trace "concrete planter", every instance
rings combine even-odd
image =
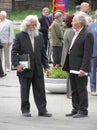
[[[45,78],[45,84],[46,90],[47,90],[52,93],[66,93],[67,90],[66,85],[66,79],[57,79],[49,78]]]

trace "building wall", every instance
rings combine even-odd
[[[6,10],[8,12],[22,10],[29,10],[27,9],[38,10],[36,11],[41,10],[43,9],[41,8],[48,6],[46,7],[50,7],[52,4],[52,0],[0,0],[0,10]],[[68,0],[69,6],[70,8],[71,6],[74,10],[75,6],[76,0]],[[93,0],[90,2],[92,2],[91,6],[93,10],[97,9],[97,0]],[[87,1],[89,0],[85,0],[83,1]]]
[[[43,7],[47,6],[48,7],[52,4],[52,0],[0,0],[0,10],[6,10],[8,12],[22,10],[26,10],[30,9],[35,10],[42,10]]]
[[[36,10],[40,10],[44,7],[46,6],[49,7],[50,6],[52,2],[51,1],[53,0],[45,0],[45,3],[44,0],[25,0],[23,1],[19,1],[15,2],[15,10],[25,10],[29,9]]]
[[[0,0],[0,10],[7,10],[5,11],[10,12],[12,8],[12,0]]]
[[[8,12],[20,10],[25,10],[29,9],[36,10],[42,10],[42,8],[48,6],[46,7],[50,7],[52,4],[52,0],[0,0],[0,10],[6,10]],[[75,4],[75,0],[68,0],[69,2],[70,7],[72,4],[74,8]]]

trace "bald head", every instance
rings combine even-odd
[[[3,9],[0,13],[2,15],[6,17],[7,17],[7,15],[6,11],[3,11]]]
[[[7,15],[6,11],[2,11],[4,10],[0,11],[0,20],[3,21],[6,19]]]

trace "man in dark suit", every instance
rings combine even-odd
[[[18,75],[21,88],[21,107],[22,115],[28,117],[32,116],[31,115],[30,112],[30,108],[29,97],[31,82],[32,84],[33,91],[36,107],[37,105],[38,110],[38,114],[39,116],[50,117],[52,116],[52,114],[48,113],[46,107],[46,102],[44,81],[43,68],[44,66],[44,69],[47,73],[48,76],[51,73],[49,68],[48,61],[46,54],[45,47],[44,49],[43,35],[37,30],[39,30],[40,24],[36,15],[28,15],[24,20],[21,25],[21,32],[16,36],[12,49],[12,56],[11,54],[12,59],[12,63],[17,70],[17,75]],[[21,54],[29,54],[30,58],[30,69],[23,69],[23,68],[19,63],[19,55],[23,55]]]
[[[45,7],[44,7],[42,11],[42,15],[39,19],[40,25],[41,25],[40,28],[40,32],[44,33],[43,34],[44,42],[46,51],[47,51],[48,43],[49,45],[48,40],[48,32],[50,24],[50,20],[48,16],[49,12],[49,8]]]
[[[88,105],[88,100],[87,83],[87,76],[90,71],[91,65],[90,66],[91,57],[93,49],[93,35],[87,30],[86,25],[86,20],[84,16],[80,15],[75,15],[72,22],[72,25],[75,30],[75,34],[72,40],[69,50],[69,57],[68,55],[69,60],[66,60],[69,61],[69,69],[71,83],[72,95],[72,103],[73,109],[71,113],[70,114],[66,114],[66,116],[73,116],[73,118],[75,118],[86,117],[88,114],[88,109],[87,111]],[[65,63],[63,68],[65,69],[68,70],[68,68],[66,69],[65,67],[66,61]]]

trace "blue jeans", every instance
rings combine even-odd
[[[91,67],[90,80],[90,84],[91,92],[96,92],[96,81],[97,83],[96,79],[96,75],[97,61],[97,56],[93,57],[92,56],[91,63]]]

